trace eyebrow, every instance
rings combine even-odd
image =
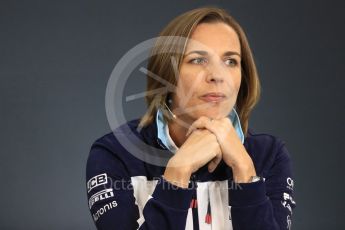
[[[208,52],[207,51],[199,50],[193,50],[195,51],[190,51],[190,52],[184,55],[185,56],[187,56],[193,53],[196,53],[202,55],[208,55]],[[241,59],[241,55],[237,52],[233,51],[228,51],[224,53],[223,56],[227,56],[236,55],[240,57]]]

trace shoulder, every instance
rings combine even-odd
[[[290,161],[290,155],[286,147],[286,142],[279,137],[272,134],[254,132],[254,129],[249,129],[244,144],[248,153],[252,158],[255,165],[258,170],[263,172],[268,170],[278,163],[282,162],[288,164]]]
[[[245,144],[250,146],[254,146],[257,148],[279,148],[285,145],[285,141],[284,141],[279,137],[273,134],[266,133],[260,132],[256,132],[252,129],[248,129],[248,133],[245,139]]]
[[[136,131],[137,126],[138,122],[138,119],[134,119],[118,126],[118,127],[111,131],[96,139],[91,146],[91,148],[98,146],[101,146],[108,149],[117,149],[121,148],[121,139],[126,136],[129,140],[134,135],[138,137],[138,133]]]
[[[92,144],[90,148],[88,157],[87,162],[87,169],[100,167],[104,168],[108,167],[112,169],[122,167],[127,173],[131,174],[132,169],[139,169],[142,162],[130,153],[131,152],[127,145],[133,146],[133,140],[139,139],[138,134],[134,129],[137,120],[131,120],[117,127],[116,129],[109,132],[96,139]]]
[[[135,140],[137,142],[142,139],[141,134],[138,132],[137,127],[139,119],[134,119],[120,125],[116,128],[98,138],[92,143],[91,147],[91,151],[96,148],[102,148],[110,152],[115,155],[122,156],[120,155],[126,156],[129,152],[128,146],[135,144]]]

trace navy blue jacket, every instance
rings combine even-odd
[[[134,136],[147,145],[166,151],[166,158],[174,156],[160,142],[157,136],[157,129],[155,121],[141,130],[136,130],[140,119],[135,119],[120,126],[115,130],[99,138],[92,144],[87,163],[86,172],[87,191],[88,203],[92,217],[98,229],[108,230],[113,229],[202,229],[233,229],[237,230],[258,229],[268,230],[272,229],[290,229],[292,212],[295,207],[295,203],[293,199],[293,180],[290,157],[284,142],[271,135],[265,134],[255,134],[249,130],[244,142],[244,146],[253,160],[257,174],[264,179],[250,183],[234,183],[231,169],[222,161],[213,173],[209,173],[206,165],[194,173],[188,188],[182,188],[172,185],[162,177],[165,167],[156,165],[140,159],[125,148],[118,138]]]

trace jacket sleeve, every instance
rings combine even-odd
[[[260,229],[267,230],[276,230],[291,229],[291,220],[292,212],[296,205],[293,199],[293,183],[291,165],[291,160],[287,150],[283,143],[279,148],[271,168],[269,169],[267,177],[263,180],[251,183],[238,183],[239,186],[229,190],[229,201],[231,208],[231,215],[234,230]]]
[[[184,229],[188,212],[189,205],[191,200],[194,187],[191,182],[189,188],[184,189],[171,184],[162,177],[159,177],[157,184],[151,196],[147,197],[147,201],[142,211],[142,217],[139,211],[138,205],[134,196],[133,187],[130,176],[127,169],[127,165],[107,149],[103,147],[92,145],[87,163],[86,170],[87,193],[88,203],[92,218],[97,228],[102,230],[119,229],[129,230],[140,229]]]

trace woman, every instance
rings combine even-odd
[[[153,49],[148,65],[148,80],[147,91],[151,92],[169,84],[168,90],[158,94],[147,94],[146,98],[149,108],[142,118],[133,120],[95,141],[91,148],[87,164],[87,192],[91,214],[98,229],[271,229],[290,229],[292,210],[295,206],[293,199],[293,183],[290,158],[284,143],[275,137],[267,134],[254,134],[248,128],[249,114],[258,100],[260,87],[257,73],[251,51],[245,35],[238,23],[224,10],[212,7],[205,7],[186,12],[173,20],[163,30]],[[168,151],[170,160],[163,167],[137,158],[120,144],[117,135],[130,135],[124,129],[126,125],[139,139],[151,146]],[[160,77],[165,81],[150,77],[150,72]]]

